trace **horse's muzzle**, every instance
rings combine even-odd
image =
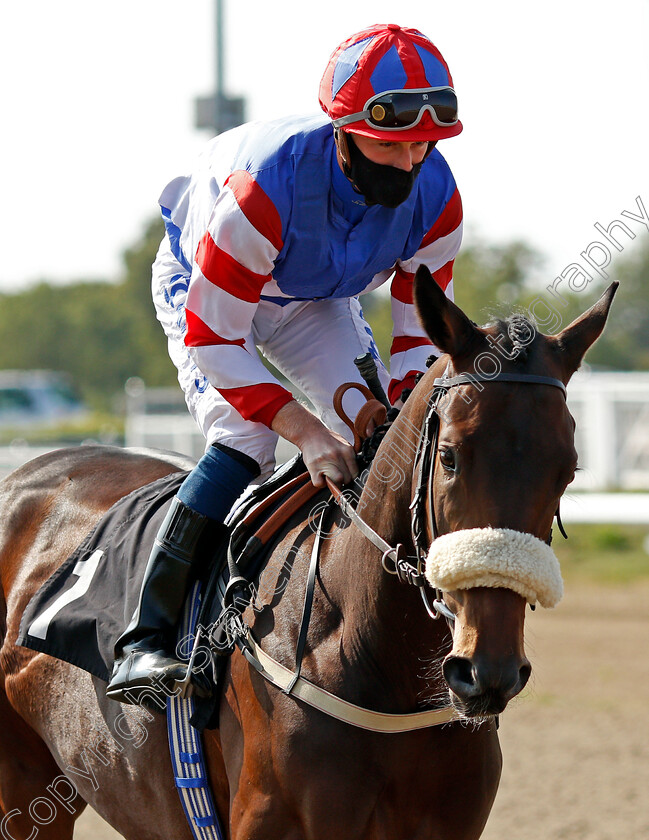
[[[449,654],[445,659],[443,665],[443,673],[450,690],[451,700],[455,709],[468,718],[482,717],[500,714],[505,708],[510,700],[522,691],[529,679],[532,668],[526,657],[513,656],[495,661],[489,661],[480,657],[470,658]]]

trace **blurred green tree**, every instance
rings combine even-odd
[[[565,283],[558,289],[569,304],[564,309],[555,301],[555,307],[560,313],[564,326],[594,302],[612,280],[618,280],[620,285],[610,312],[605,331],[588,353],[588,362],[591,366],[619,370],[649,370],[649,240],[646,236],[644,240],[617,257],[608,269],[610,280],[599,279],[591,283],[580,293],[565,293]]]
[[[125,273],[119,289],[131,311],[130,351],[134,361],[137,360],[137,371],[129,375],[139,375],[149,387],[177,385],[177,372],[168,355],[166,336],[157,320],[151,294],[151,269],[164,233],[163,220],[155,218],[146,226],[142,238],[123,254]]]
[[[486,323],[494,316],[508,314],[521,303],[533,272],[539,269],[543,263],[543,257],[526,243],[518,240],[502,245],[488,245],[480,240],[473,240],[461,248],[454,265],[454,286],[456,303],[478,324]]]
[[[150,385],[176,384],[176,371],[167,354],[165,335],[156,320],[150,292],[151,265],[163,234],[162,223],[156,220],[147,225],[143,237],[124,254],[124,276],[119,283],[92,281],[56,286],[43,282],[19,293],[0,295],[0,368],[61,370],[70,373],[85,402],[97,410],[111,410],[116,395],[121,395],[126,380],[132,376],[140,376]]]

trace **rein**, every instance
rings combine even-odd
[[[295,666],[292,671],[264,652],[254,638],[251,630],[244,622],[240,613],[229,613],[229,634],[251,666],[266,680],[274,685],[288,696],[293,696],[324,713],[341,721],[363,729],[380,733],[393,734],[407,732],[460,720],[461,716],[451,707],[425,710],[420,712],[391,714],[364,708],[338,697],[301,676],[301,668],[313,601],[324,515],[324,511],[320,518],[312,550],[296,652]],[[348,505],[344,497],[339,496],[335,499],[339,504]],[[347,510],[356,516],[356,512],[351,507]],[[369,527],[361,520],[362,526]],[[339,494],[338,488],[331,484]]]

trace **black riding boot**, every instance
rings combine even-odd
[[[115,645],[115,663],[107,691],[108,696],[121,702],[139,704],[144,694],[150,699],[153,693],[163,694],[164,688],[173,686],[174,681],[184,679],[187,665],[180,662],[173,655],[176,644],[176,627],[188,588],[198,541],[210,519],[186,506],[175,497],[157,535],[149,558],[141,588],[138,605],[130,623]]]

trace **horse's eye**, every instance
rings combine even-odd
[[[452,449],[448,448],[444,448],[439,450],[439,458],[440,462],[445,469],[455,471],[456,467],[456,462],[455,453]]]

